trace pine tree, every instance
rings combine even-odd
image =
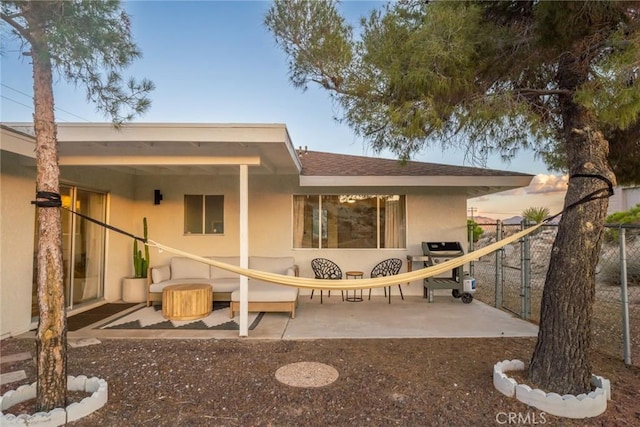
[[[6,26],[26,50],[21,53],[32,60],[34,97],[34,123],[37,171],[36,184],[38,217],[37,232],[37,270],[38,304],[40,316],[37,333],[37,388],[36,411],[46,411],[66,406],[67,378],[67,333],[63,271],[57,133],[54,112],[53,77],[55,71],[65,80],[85,87],[88,99],[113,120],[116,126],[146,111],[151,104],[146,95],[154,88],[150,81],[144,80],[139,83],[132,79],[124,83],[119,72],[141,54],[132,40],[129,16],[121,10],[119,1],[6,1],[2,2],[0,15],[4,32]]]
[[[354,30],[338,13],[335,1],[275,0],[264,21],[289,60],[290,81],[299,88],[315,83],[328,90],[333,100],[343,109],[342,119],[377,150],[390,149],[404,160],[422,149],[439,145],[465,147],[469,159],[482,163],[491,152],[509,159],[521,148],[531,149],[551,164],[570,173],[564,208],[544,286],[539,334],[529,369],[531,379],[545,388],[561,393],[579,394],[590,391],[591,363],[589,358],[596,269],[611,187],[616,184],[615,170],[621,182],[640,181],[640,145],[640,81],[638,77],[640,58],[640,3],[636,1],[599,2],[587,1],[560,2],[520,1],[482,2],[431,2],[412,0],[392,3],[362,19],[359,39],[353,38]]]

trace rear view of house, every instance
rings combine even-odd
[[[320,257],[331,259],[347,270],[368,271],[381,260],[421,253],[422,241],[467,241],[466,200],[471,198],[528,185],[533,176],[514,172],[416,162],[401,163],[396,160],[319,152],[295,147],[284,124],[201,124],[133,123],[118,129],[107,123],[64,123],[58,125],[59,162],[61,173],[60,193],[65,207],[141,236],[143,219],[147,217],[150,239],[197,255],[214,256],[273,256],[293,256],[302,277],[313,277],[310,260]],[[1,337],[13,336],[33,328],[38,311],[33,278],[36,211],[31,202],[35,197],[35,142],[30,123],[14,123],[1,126],[1,238]],[[122,298],[121,280],[132,275],[132,238],[105,229],[63,210],[63,242],[66,300],[69,313]],[[172,255],[151,250],[151,265],[164,264]],[[422,284],[405,287],[405,294],[422,295]]]

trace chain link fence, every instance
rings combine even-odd
[[[607,225],[596,274],[596,290],[592,328],[594,347],[602,352],[640,366],[640,225]],[[535,323],[539,323],[541,299],[552,248],[557,232],[557,225],[548,224],[526,237],[472,263],[470,272],[478,284],[474,298]],[[494,224],[479,224],[484,231],[478,240],[471,245],[471,250],[479,249],[523,229],[525,224],[510,225],[499,222]]]

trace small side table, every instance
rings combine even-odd
[[[360,289],[360,294],[359,298],[357,295],[357,291],[355,288],[353,291],[353,296],[349,297],[349,290],[346,290],[347,295],[345,299],[350,302],[362,302],[363,300],[362,293],[362,289]],[[353,279],[362,279],[364,274],[362,271],[349,271],[345,272],[346,279],[352,278]]]
[[[163,316],[170,320],[192,320],[205,317],[212,312],[212,287],[208,284],[178,284],[167,286],[163,289],[162,304],[162,308]]]

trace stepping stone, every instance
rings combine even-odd
[[[17,371],[6,373],[0,374],[0,385],[3,385],[22,380],[27,378],[24,370],[19,370],[21,371]]]
[[[8,355],[4,355],[0,357],[0,363],[7,363],[25,360],[31,359],[31,357],[32,357],[30,352],[22,352],[24,353],[20,353]]]
[[[99,344],[102,342],[95,338],[85,338],[83,339],[68,340],[68,345],[73,348],[83,347],[92,345]]]

